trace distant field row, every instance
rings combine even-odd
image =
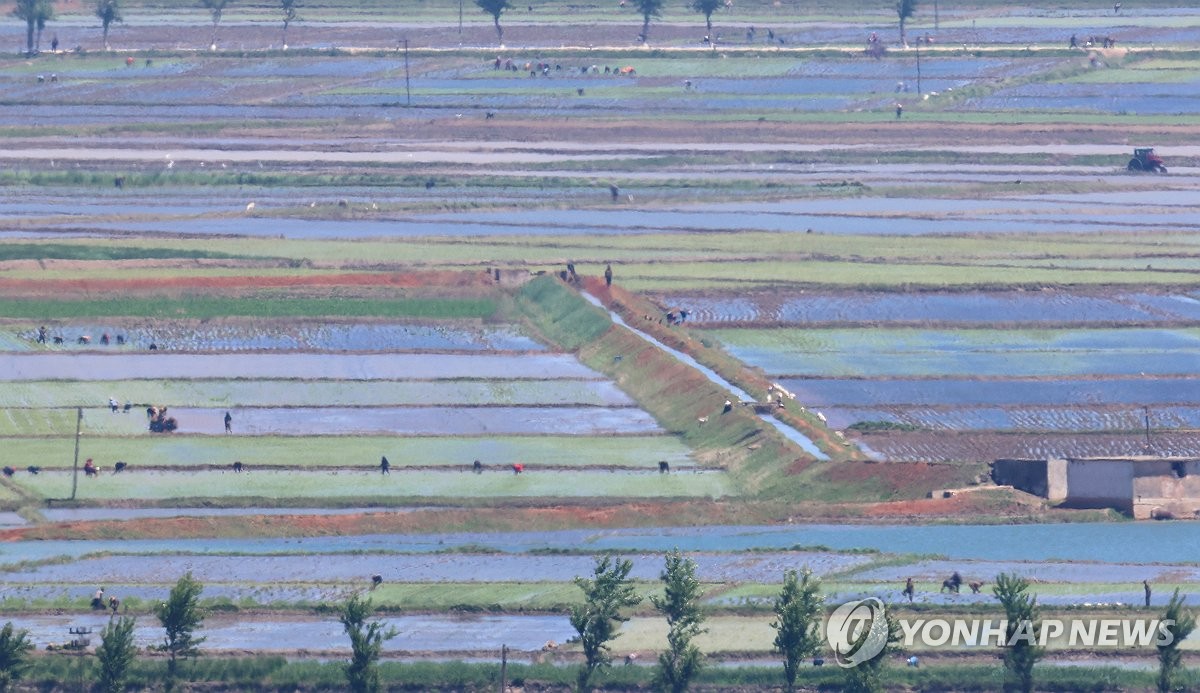
[[[486,405],[526,406],[549,405],[629,406],[633,401],[612,382],[601,380],[405,380],[373,380],[369,381],[224,379],[208,380],[166,380],[70,381],[15,382],[0,388],[0,409],[13,408],[33,409],[75,407],[85,407],[88,427],[96,423],[103,426],[109,412],[105,406],[111,396],[121,404],[132,402],[138,419],[145,419],[145,407],[152,405],[196,408],[235,407],[443,405],[447,406]]]
[[[1054,377],[1164,375],[1192,373],[1200,355],[1200,332],[1193,330],[1152,330],[1140,329],[1019,331],[999,330],[922,330],[903,328],[897,329],[819,330],[716,330],[707,332],[725,344],[735,357],[776,377],[819,376],[884,377],[940,377],[953,376]]]
[[[299,499],[352,501],[358,503],[420,503],[423,499],[612,497],[667,498],[674,497],[719,498],[734,492],[729,477],[714,472],[658,474],[657,464],[647,464],[644,472],[574,470],[569,472],[538,470],[530,466],[524,474],[516,475],[505,469],[474,475],[466,465],[455,471],[405,471],[402,463],[396,465],[390,475],[379,474],[377,457],[363,461],[363,471],[278,471],[256,470],[240,473],[223,471],[168,472],[135,471],[79,479],[77,498],[84,501],[174,501],[203,498],[236,499],[269,504],[272,500]],[[12,481],[25,492],[41,498],[68,498],[71,490],[71,473],[47,470],[36,476],[21,471]]]
[[[690,465],[689,450],[673,436],[567,437],[542,436],[522,437],[499,436],[477,437],[267,437],[214,436],[198,437],[150,436],[138,438],[84,436],[81,445],[81,458],[91,457],[108,468],[119,459],[134,465],[190,466],[195,465],[229,466],[236,459],[253,468],[284,465],[303,467],[362,465],[364,469],[376,467],[382,454],[399,467],[415,465],[466,469],[477,458],[486,465],[504,468],[517,461],[530,465],[579,466],[625,466],[651,469],[662,459],[673,465]],[[71,466],[73,451],[70,432],[59,438],[30,438],[14,437],[2,439],[8,463],[23,468],[30,464],[61,468]]]

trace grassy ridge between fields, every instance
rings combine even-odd
[[[666,429],[692,448],[697,459],[706,464],[718,465],[729,471],[737,487],[746,495],[760,495],[769,490],[780,492],[780,482],[789,467],[807,455],[741,407],[722,415],[721,406],[729,394],[702,374],[640,338],[628,329],[614,325],[603,311],[588,304],[579,295],[555,279],[541,277],[525,285],[518,293],[516,307],[543,337],[565,350],[575,352],[583,363],[611,377]]]

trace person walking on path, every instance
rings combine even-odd
[[[611,287],[612,283],[613,273],[612,269],[611,264],[607,264],[605,269],[604,276],[606,282],[606,286]]]
[[[226,434],[231,434],[231,428],[232,418],[230,412],[226,411],[224,417],[224,429]]]
[[[390,463],[385,455],[381,457],[380,466],[381,474],[390,475]]]
[[[1147,580],[1143,580],[1143,584],[1145,597],[1145,606],[1149,608],[1151,601],[1151,596],[1152,592],[1151,587]]]

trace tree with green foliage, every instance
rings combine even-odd
[[[620,623],[629,619],[620,612],[638,605],[643,599],[634,593],[634,587],[628,577],[632,564],[631,560],[613,559],[610,555],[596,557],[593,579],[576,577],[574,583],[581,588],[584,594],[584,602],[571,608],[570,623],[578,633],[585,661],[577,676],[577,690],[581,693],[588,690],[588,684],[594,672],[611,664],[611,657],[608,643],[620,635],[615,631]]]
[[[194,579],[190,571],[179,579],[171,591],[167,601],[158,605],[155,609],[155,613],[165,631],[164,643],[162,648],[168,655],[167,677],[164,685],[168,692],[174,689],[178,675],[177,662],[179,657],[196,656],[199,651],[198,646],[205,641],[205,637],[195,638],[194,634],[203,622],[204,615],[199,605],[199,596],[203,589],[203,585]]]
[[[919,0],[898,0],[895,7],[898,15],[899,20],[900,40],[902,45],[906,48],[908,47],[906,36],[906,23],[914,14]]]
[[[282,13],[283,29],[281,43],[283,49],[287,50],[287,33],[290,23],[297,20],[298,16],[296,6],[297,0],[280,0],[280,5]]]
[[[640,37],[641,42],[645,43],[648,39],[648,30],[652,16],[656,18],[661,16],[661,11],[665,0],[633,0],[633,4],[642,15],[644,20]]]
[[[773,642],[775,651],[782,654],[787,690],[793,692],[800,663],[820,652],[822,639],[820,630],[823,599],[820,593],[820,582],[806,567],[800,577],[795,570],[786,571],[783,587],[774,604],[776,619],[769,625],[778,632]]]
[[[1035,595],[1028,594],[1029,581],[1014,574],[1002,573],[995,580],[994,592],[1005,613],[1006,627],[1003,661],[1006,669],[1005,691],[1017,690],[1027,693],[1033,690],[1033,669],[1036,662],[1043,656],[1044,648],[1037,646],[1041,628],[1040,612]]]
[[[99,18],[102,24],[103,36],[103,43],[105,50],[110,50],[110,45],[108,40],[110,25],[114,22],[118,22],[123,21],[120,4],[120,0],[97,0],[95,11],[95,15]]]
[[[230,0],[201,0],[201,5],[210,11],[213,25],[210,44],[210,50],[215,50],[217,41],[217,31],[223,12]]]
[[[30,666],[29,653],[33,648],[33,644],[28,640],[28,631],[24,630],[17,631],[11,621],[6,623],[0,631],[0,693],[8,691],[26,672]]]
[[[475,0],[476,5],[493,17],[494,25],[497,32],[499,44],[503,45],[503,31],[500,22],[500,17],[503,11],[512,8],[510,0]]]
[[[706,618],[700,604],[701,586],[695,575],[696,563],[685,556],[676,548],[666,556],[665,568],[659,577],[664,584],[664,596],[651,596],[652,602],[657,610],[665,616],[668,624],[668,647],[658,656],[658,666],[654,675],[654,685],[657,689],[674,693],[685,691],[702,666],[703,655],[693,641],[695,637],[707,630],[701,627]]]
[[[712,31],[712,24],[711,17],[714,12],[724,6],[724,0],[692,0],[690,6],[693,11],[704,14],[708,33],[711,37]]]
[[[54,13],[52,0],[16,0],[11,16],[26,22],[26,57],[31,57],[37,53],[40,45],[40,33],[44,28],[47,21],[54,18]],[[35,44],[35,32],[37,37],[37,44]]]
[[[1170,641],[1158,645],[1159,672],[1157,680],[1157,690],[1161,693],[1177,690],[1176,680],[1182,667],[1182,654],[1178,648],[1195,628],[1196,622],[1194,614],[1183,609],[1184,600],[1177,587],[1162,616],[1163,625],[1171,637]]]
[[[888,658],[900,650],[901,629],[897,620],[893,617],[885,604],[880,615],[886,628],[886,638],[880,651],[873,657],[845,670],[847,677],[842,690],[848,693],[883,693],[886,689],[883,680]],[[871,634],[872,628],[863,628],[852,645],[851,651],[857,651]]]
[[[38,3],[38,10],[36,26],[36,34],[34,50],[35,53],[40,53],[40,41],[47,22],[55,17],[52,0],[44,0]]]
[[[383,642],[394,638],[399,633],[393,628],[385,628],[385,624],[378,621],[367,623],[367,619],[373,614],[374,608],[370,599],[363,600],[356,593],[339,609],[339,619],[351,641],[352,657],[344,670],[349,689],[355,693],[377,693],[380,689],[380,684],[377,664],[381,654]]]
[[[126,616],[119,619],[111,619],[101,633],[101,643],[95,651],[100,667],[98,682],[99,689],[104,693],[124,693],[129,673],[137,655],[137,648],[134,642],[135,618]]]

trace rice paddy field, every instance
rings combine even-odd
[[[997,614],[991,586],[999,572],[1023,574],[1053,613],[1155,616],[1177,586],[1191,601],[1200,595],[1190,524],[1133,522],[1109,510],[1070,510],[988,482],[987,463],[1005,457],[1200,456],[1200,256],[1194,230],[1200,222],[1200,10],[1167,0],[1119,8],[1072,1],[1031,9],[992,0],[920,5],[902,40],[891,5],[857,0],[804,4],[743,0],[714,12],[712,29],[683,3],[666,6],[641,43],[642,16],[614,2],[521,2],[499,19],[447,0],[307,4],[285,32],[276,6],[229,4],[217,25],[204,9],[128,0],[105,48],[91,7],[60,2],[35,55],[15,55],[26,34],[17,19],[0,26],[0,238],[0,609],[42,647],[103,619],[87,602],[101,584],[136,616],[143,647],[158,639],[150,609],[187,570],[205,584],[207,650],[341,661],[348,651],[332,609],[361,591],[401,633],[384,652],[398,662],[451,659],[487,668],[506,644],[516,661],[571,667],[580,659],[566,615],[597,552],[630,557],[638,594],[657,595],[664,553],[678,546],[696,563],[710,628],[699,643],[726,672],[772,668],[770,610],[786,570],[812,569],[830,604],[875,596],[910,614]],[[1061,690],[1150,689],[1151,651],[1118,657],[1130,679],[1115,679],[1091,653],[1053,652],[1044,670],[1079,670]],[[664,622],[646,603],[631,612],[614,652],[651,664],[664,642]],[[922,651],[934,676],[977,661],[976,691],[999,681],[993,653],[947,653]],[[1154,146],[1169,173],[1129,171],[1133,148]],[[943,594],[936,586],[952,572],[986,583],[979,594]],[[605,675],[610,689],[639,685],[633,668]],[[150,410],[167,408],[174,432],[150,431]],[[779,685],[716,679],[712,689],[763,690]],[[899,605],[905,577],[919,583],[912,605]],[[811,685],[838,686],[825,672],[805,669]],[[1143,606],[1142,579],[1154,584],[1151,606]]]

